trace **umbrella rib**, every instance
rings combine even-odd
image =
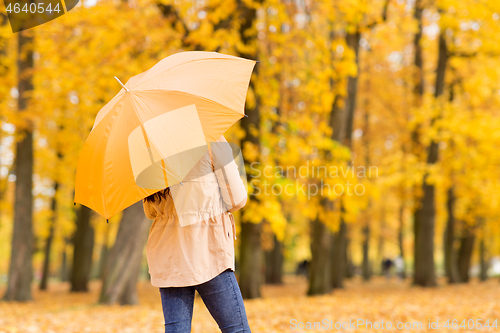
[[[120,92],[116,95],[107,103],[102,107],[96,116],[93,126],[91,130],[92,132],[96,126],[105,118],[107,114],[113,110],[120,101],[120,98],[123,98],[121,89]],[[105,114],[101,114],[101,111],[105,110],[105,108],[109,108]],[[113,101],[115,102],[111,107],[111,104]]]
[[[152,164],[154,164],[155,163],[151,148],[150,143],[147,136],[145,129],[142,123],[140,125],[143,135],[144,138],[146,143],[147,151],[148,149],[150,159]]]
[[[156,163],[152,154],[151,145],[151,144],[147,138],[147,134],[143,125],[141,121],[141,128],[146,142],[146,143],[149,154],[151,161],[152,165]],[[166,171],[166,167],[165,164],[164,159],[161,159],[162,169],[164,177],[166,187],[168,187],[168,179]],[[139,119],[140,122],[141,120],[139,115],[137,112],[135,108],[134,109],[136,115]],[[147,103],[145,103],[141,101],[143,103],[144,107],[150,109]],[[132,99],[133,103],[139,103],[139,101],[134,98]],[[138,97],[139,100],[140,98],[141,97],[136,94],[135,97]],[[155,148],[158,152],[158,147],[155,146]],[[181,184],[182,186],[182,182],[180,182]],[[154,146],[154,141],[153,144]]]
[[[152,166],[153,165],[156,163],[153,156],[151,146],[145,129],[143,123],[142,125],[142,122],[140,126],[145,140]],[[167,188],[168,186],[168,182],[167,177],[165,164],[163,158],[161,161],[165,183],[166,185]]]

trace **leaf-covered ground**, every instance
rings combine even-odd
[[[425,332],[457,332],[470,331],[487,332],[500,331],[491,327],[478,329],[476,319],[482,319],[482,325],[489,319],[489,325],[493,326],[495,318],[500,326],[500,282],[496,278],[484,283],[473,281],[467,285],[448,286],[443,284],[438,288],[426,289],[410,286],[408,281],[403,283],[394,279],[389,282],[380,277],[367,284],[357,279],[347,282],[344,290],[336,290],[329,295],[312,297],[304,296],[307,286],[304,279],[291,276],[285,279],[285,284],[281,286],[263,286],[261,299],[246,300],[245,304],[252,332]],[[21,303],[0,302],[0,332],[114,332],[147,333],[164,331],[159,291],[146,281],[139,284],[140,306],[104,306],[96,304],[99,283],[92,283],[90,294],[69,294],[67,284],[52,284],[48,292],[34,291],[35,302]],[[193,327],[192,332],[201,333],[220,332],[217,326],[197,293],[194,309]],[[346,323],[360,319],[384,326],[380,329],[371,329],[363,324],[356,329]],[[440,321],[437,329],[428,330],[429,318],[433,322]],[[322,322],[322,328],[316,324],[316,329],[306,329],[308,323]],[[417,322],[422,322],[422,328],[409,328],[410,323],[415,327]],[[471,329],[461,327],[464,318]],[[397,323],[406,324],[407,328],[397,329]],[[393,329],[387,329],[387,322],[391,322]],[[449,318],[450,328],[443,327]],[[457,319],[454,330],[452,319]],[[338,327],[343,322],[344,329]]]

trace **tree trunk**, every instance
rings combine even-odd
[[[331,274],[332,268],[333,238],[333,234],[327,226],[317,216],[316,219],[310,222],[311,238],[310,236],[311,255],[312,253],[309,272],[309,285],[307,295],[311,296],[330,293],[332,289],[332,279]],[[332,137],[336,141],[340,142],[344,132],[343,130],[345,122],[344,117],[345,113],[339,106],[339,100],[337,96],[332,106],[332,110],[330,114],[330,126],[333,130]],[[325,197],[320,198],[320,205],[327,211],[332,209],[333,202]]]
[[[435,213],[435,185],[427,183],[428,173],[424,175],[422,186],[423,197],[415,212],[415,255],[414,284],[422,286],[436,286],[434,260],[434,235]],[[438,63],[436,72],[435,91],[435,97],[437,101],[442,96],[444,91],[445,75],[448,56],[444,30],[439,37],[439,50]],[[434,165],[438,160],[438,143],[433,138],[428,148],[427,165]],[[431,125],[435,123],[436,118],[431,119]]]
[[[46,241],[45,248],[45,254],[43,266],[42,278],[40,284],[40,290],[47,290],[48,278],[50,274],[50,257],[53,240],[54,236],[55,226],[57,218],[57,201],[56,197],[59,185],[57,181],[54,186],[54,195],[52,199],[51,207],[52,215],[49,230],[49,234]]]
[[[418,25],[418,29],[414,37],[414,50],[415,52],[414,63],[416,70],[414,76],[414,94],[417,100],[415,104],[420,107],[422,97],[424,93],[424,89],[425,85],[424,81],[423,58],[423,49],[421,44],[421,40],[423,33],[423,25],[422,16],[424,8],[422,6],[422,0],[415,0],[415,6],[414,17]]]
[[[418,27],[417,31],[414,37],[414,48],[415,54],[414,58],[415,72],[413,76],[414,78],[414,87],[415,107],[419,107],[422,105],[423,95],[425,90],[423,60],[423,49],[421,44],[421,40],[423,32],[423,24],[422,17],[423,11],[422,0],[416,0],[414,10],[414,19],[417,21]],[[420,141],[419,124],[417,125],[411,134],[412,142],[412,148],[413,154],[419,158],[422,154],[422,149]],[[418,205],[417,198],[415,198],[414,217],[414,223],[413,227],[414,235],[414,252],[417,247],[416,243],[419,226],[417,222],[417,211]],[[415,267],[419,265],[419,255],[414,254],[414,275],[415,273]],[[414,190],[417,190],[416,186]]]
[[[103,244],[101,248],[99,263],[99,265],[98,278],[103,279],[104,272],[107,260],[108,254],[108,248],[107,244]]]
[[[347,33],[345,38],[347,46],[355,52],[355,62],[358,69],[358,72],[356,76],[351,76],[348,78],[347,91],[347,97],[345,101],[345,120],[343,141],[344,145],[350,149],[352,148],[352,135],[354,118],[357,96],[357,87],[360,68],[359,65],[359,43],[362,35],[358,29],[355,33]],[[346,277],[348,268],[347,253],[348,236],[347,231],[347,226],[341,217],[340,227],[339,231],[334,235],[332,259],[332,288],[343,288],[343,279]],[[350,161],[348,166],[351,166]]]
[[[248,222],[241,223],[241,231],[240,238],[241,242],[240,251],[240,265],[239,284],[243,298],[249,299],[261,297],[260,288],[262,281],[262,262],[262,254],[260,236],[261,238],[261,230],[262,222],[257,224]]]
[[[352,261],[351,255],[349,251],[349,248],[350,240],[347,236],[346,241],[346,243],[344,252],[345,256],[345,263],[346,267],[345,272],[345,278],[350,279],[354,277],[354,265]]]
[[[103,276],[106,265],[109,252],[109,223],[106,227],[104,242],[102,245],[101,250],[99,261],[98,278],[103,280]]]
[[[479,248],[480,254],[480,281],[485,281],[488,279],[489,259],[488,251],[487,251],[484,238],[484,233],[483,235],[480,242],[480,250]]]
[[[363,230],[363,235],[362,250],[363,254],[362,269],[362,277],[364,281],[369,281],[371,278],[371,267],[369,257],[370,231],[370,227],[368,222],[364,227]]]
[[[283,246],[281,242],[277,239],[276,235],[273,235],[273,249],[266,251],[265,256],[266,261],[265,264],[265,282],[268,284],[283,284],[282,277],[283,253]]]
[[[3,202],[8,186],[8,178],[13,172],[12,164],[5,178],[0,180],[0,202]],[[0,59],[6,59],[4,58],[7,53],[8,43],[5,42],[7,36],[0,36]],[[0,77],[3,77],[7,75],[9,67],[5,61],[0,61]],[[0,27],[4,27],[5,25],[9,23],[7,15],[3,13],[0,13]],[[0,208],[0,229],[3,225],[3,212]],[[0,168],[3,167],[3,163],[2,156],[0,156]],[[0,115],[0,122],[4,122],[5,120],[3,116],[4,115]],[[2,140],[2,133],[0,133],[0,143]],[[3,96],[7,96],[7,92],[5,92]],[[15,159],[14,161],[13,165],[15,165]]]
[[[120,223],[115,243],[110,251],[103,274],[103,282],[100,295],[99,303],[104,304],[113,304],[118,302],[122,305],[129,304],[138,304],[138,298],[136,288],[141,263],[143,256],[144,246],[147,240],[151,224],[144,214],[142,201],[140,201],[124,210]]]
[[[370,218],[367,214],[365,224],[362,230],[362,253],[363,257],[361,267],[361,273],[363,281],[370,281],[372,273],[372,269],[369,256],[370,242]],[[371,110],[370,103],[370,98],[366,97],[364,104],[364,124],[363,135],[362,137],[364,145],[365,151],[365,168],[369,171],[370,163],[370,142],[369,138],[370,128],[370,115],[369,110]],[[367,80],[367,90],[371,90],[372,87],[371,80]],[[372,202],[369,198],[369,200],[366,211],[370,210],[372,206]],[[368,72],[368,66],[366,70],[369,77],[371,73]]]
[[[308,296],[326,294],[332,291],[331,280],[331,264],[330,255],[333,235],[326,225],[317,218],[311,223],[311,248],[312,258],[309,271],[309,285],[307,293]]]
[[[334,130],[332,134],[332,138],[342,144],[351,149],[351,141],[357,92],[357,85],[359,73],[359,43],[361,36],[361,32],[357,31],[354,33],[349,33],[345,35],[346,44],[355,52],[355,62],[358,69],[358,75],[349,77],[347,84],[347,97],[344,102],[344,110],[338,109],[338,99],[335,100],[330,118],[330,124]],[[343,288],[343,280],[347,275],[348,266],[347,257],[347,246],[348,242],[345,222],[341,218],[339,231],[333,235],[333,245],[330,247],[331,251],[331,283],[333,288]]]
[[[15,171],[16,175],[14,213],[14,223],[13,227],[11,259],[9,269],[7,287],[4,300],[28,301],[32,299],[31,288],[31,283],[33,276],[32,256],[33,252],[34,240],[32,223],[33,218],[32,207],[33,202],[32,189],[33,183],[32,179],[33,171],[33,124],[28,120],[27,126],[19,131],[22,136],[21,140],[16,143],[16,152]],[[18,101],[18,109],[21,114],[27,107],[30,99],[29,95],[33,88],[32,78],[33,60],[33,42],[32,31],[23,31],[18,33],[18,88],[19,92]]]
[[[340,224],[339,230],[334,234],[333,238],[332,265],[332,269],[331,273],[332,278],[331,282],[332,284],[332,288],[343,288],[343,281],[345,277],[346,267],[346,254],[347,230],[347,226],[343,220],[342,220]]]
[[[460,247],[458,255],[458,271],[462,282],[469,282],[469,274],[470,264],[474,246],[475,237],[474,233],[471,232],[469,228],[464,229],[464,234],[461,238],[460,243]]]
[[[403,239],[404,219],[404,206],[402,203],[399,212],[399,223],[398,238],[398,242],[400,255],[403,260],[403,266],[401,276],[404,280],[406,277],[406,262],[404,259],[404,252]]]
[[[372,274],[372,269],[369,256],[370,242],[370,219],[367,215],[366,219],[365,224],[362,230],[362,255],[363,257],[361,267],[361,274],[363,281],[370,281]],[[364,119],[363,140],[365,151],[365,168],[369,171],[370,163],[370,142],[369,138],[370,128],[370,115],[369,110],[371,109],[370,104],[370,99],[367,97],[364,104]],[[366,89],[371,90],[371,80],[368,80]],[[370,210],[372,206],[370,198],[369,200],[366,211]],[[366,71],[368,75],[370,74],[367,67]]]
[[[241,222],[241,233],[239,273],[239,284],[243,298],[247,299],[256,298],[261,296],[260,287],[263,281],[262,264],[263,256],[260,239],[262,226],[262,222],[257,224],[245,221],[242,217]],[[245,132],[245,136],[241,143],[242,150],[248,144],[260,151],[260,116],[259,97],[256,92],[254,80],[250,80],[249,87],[254,93],[255,97],[255,105],[253,109],[249,109],[248,103],[244,105],[247,116],[241,120],[241,125]],[[241,22],[239,29],[239,34],[241,41],[244,45],[248,45],[254,42],[257,37],[256,33],[252,30],[257,17],[257,9],[249,6],[243,0],[238,0],[236,14]],[[239,56],[249,59],[257,59],[258,51],[256,50],[251,53],[240,52]],[[259,204],[257,197],[253,195],[249,197],[247,205]],[[259,70],[259,64],[254,67],[254,77],[258,76]],[[252,179],[252,175],[247,175],[249,184],[251,184]],[[245,161],[246,166],[252,161]]]
[[[61,263],[60,274],[60,278],[62,282],[68,282],[69,280],[69,271],[68,267],[67,250],[68,240],[65,236],[64,241],[63,250],[62,254]]]
[[[376,261],[380,268],[379,275],[384,275],[383,263],[385,250],[385,239],[384,235],[386,224],[386,215],[384,207],[382,207],[381,219],[380,224],[380,231],[378,239],[377,255],[377,259]]]
[[[460,276],[458,272],[456,251],[455,246],[455,222],[454,211],[455,197],[453,187],[450,187],[448,191],[447,206],[448,214],[448,218],[445,232],[444,237],[444,245],[445,273],[448,279],[448,283],[460,283]]]
[[[88,292],[88,284],[91,268],[94,243],[94,230],[90,223],[92,211],[87,207],[82,205],[78,211],[77,216],[77,229],[74,238],[74,248],[72,269],[71,278],[71,292]]]
[[[361,34],[358,30],[354,33],[348,33],[346,36],[346,43],[348,47],[354,51],[355,55],[355,62],[358,69],[358,72],[356,76],[350,76],[348,79],[347,93],[347,97],[345,101],[345,127],[344,144],[351,150],[351,142],[353,127],[354,117],[357,97],[357,93],[358,79],[360,70],[359,61],[359,43],[361,38]]]
[[[421,202],[421,206],[415,211],[415,249],[414,253],[415,257],[414,272],[414,284],[427,287],[436,285],[434,263],[434,220],[435,216],[434,197],[434,186],[425,183],[427,178],[427,175],[424,179],[424,183],[423,188],[424,196]],[[433,142],[431,146],[435,145]]]

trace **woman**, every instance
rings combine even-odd
[[[222,135],[218,141],[210,145],[208,150],[190,171],[181,184],[171,186],[144,199],[143,203],[146,216],[154,220],[150,230],[147,247],[147,257],[151,281],[154,286],[159,287],[165,322],[165,332],[190,332],[195,294],[196,289],[223,333],[242,332],[251,332],[248,323],[241,293],[235,277],[234,242],[235,236],[234,218],[231,213],[241,208],[246,204],[247,196],[246,190],[233,157],[231,148]]]

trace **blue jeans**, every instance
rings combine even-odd
[[[197,290],[207,308],[223,333],[246,332],[251,332],[247,319],[246,313],[240,289],[233,271],[228,268],[213,279],[198,285],[183,287],[177,287],[159,288],[161,296],[163,311],[165,322],[165,332],[190,333],[195,295],[195,290]]]

